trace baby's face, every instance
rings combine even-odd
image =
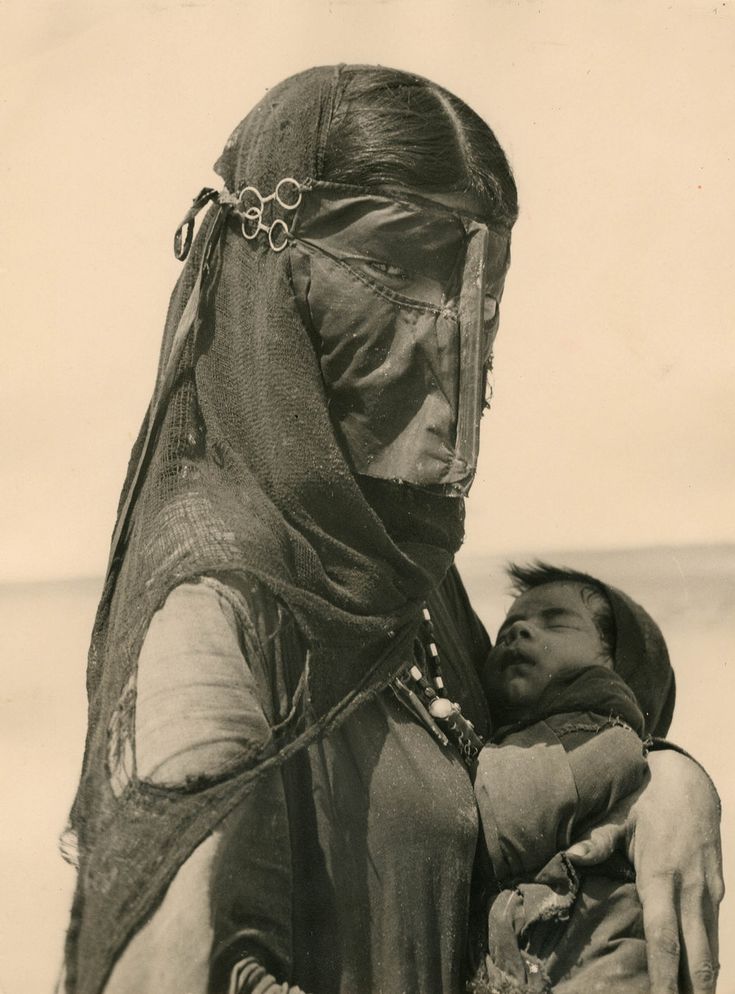
[[[597,665],[612,666],[612,661],[602,642],[591,608],[583,595],[583,585],[571,582],[548,583],[530,590],[516,599],[499,630],[496,642],[486,661],[484,677],[487,692],[511,706],[534,705],[551,678],[561,673]]]

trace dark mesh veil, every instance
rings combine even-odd
[[[193,294],[207,249],[195,321],[175,365],[173,383],[159,402],[155,431],[146,447],[146,421],[133,451],[120,506],[132,508],[112,559],[94,629],[88,669],[89,727],[82,776],[71,823],[78,838],[79,879],[67,944],[67,990],[97,994],[121,949],[162,897],[181,863],[238,801],[263,766],[278,762],[336,723],[367,696],[384,686],[404,663],[415,636],[421,605],[445,574],[462,539],[463,501],[432,496],[398,486],[366,497],[349,468],[332,428],[313,343],[298,314],[289,279],[288,252],[271,252],[265,239],[244,241],[237,221],[220,206],[211,206],[173,293],[164,333],[157,389],[160,394],[176,329]],[[110,730],[118,729],[118,749],[133,751],[135,663],[151,617],[177,584],[204,574],[254,576],[289,607],[309,648],[308,717],[273,757],[253,756],[218,782],[166,789],[137,781],[134,773],[114,791],[109,772]],[[230,192],[251,184],[268,194],[284,176],[320,179],[322,157],[341,83],[339,68],[312,69],[275,86],[235,130],[216,166]]]

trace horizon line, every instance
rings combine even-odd
[[[725,539],[720,541],[684,542],[658,542],[639,544],[604,546],[578,546],[560,545],[540,546],[532,553],[520,547],[494,551],[470,551],[468,546],[458,550],[457,557],[468,559],[504,559],[510,556],[521,557],[530,555],[534,558],[541,558],[549,554],[611,554],[629,552],[659,551],[689,549],[720,549],[735,548],[735,539]],[[43,576],[0,577],[0,588],[28,586],[46,586],[77,583],[103,584],[105,573],[90,573]]]

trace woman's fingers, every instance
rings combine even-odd
[[[625,826],[613,823],[605,823],[590,830],[585,837],[578,841],[567,850],[566,854],[574,865],[583,867],[592,866],[600,863],[607,859],[619,848],[623,846],[625,835]]]
[[[619,851],[627,855],[633,861],[633,854],[631,845],[632,835],[632,822],[631,813],[646,787],[645,783],[643,786],[620,800],[605,816],[605,820],[585,833],[581,838],[566,850],[566,854],[575,865],[583,867],[595,866],[612,856],[614,852]]]
[[[718,932],[719,905],[725,890],[717,873],[712,883],[703,873],[706,883],[699,882],[683,887],[681,902],[682,966],[681,973],[684,980],[683,988],[686,994],[712,994],[715,989],[719,968],[718,955],[719,951]]]
[[[637,884],[643,909],[644,927],[647,945],[649,974],[652,994],[711,994],[715,991],[718,971],[718,918],[722,889],[718,879],[712,888],[706,884],[706,875],[699,862],[695,860],[689,872],[691,882],[681,882],[677,872],[661,872],[648,877],[639,875]]]
[[[713,928],[708,928],[706,907],[708,903],[701,894],[689,900],[685,898],[682,910],[682,967],[683,989],[686,994],[711,994],[715,991],[718,969],[718,958],[716,920]]]
[[[652,753],[649,759],[652,777],[633,809],[633,851],[639,896],[642,902],[652,994],[668,994],[681,991],[687,994],[712,994],[715,988],[718,946],[717,941],[718,908],[723,892],[719,835],[719,802],[709,779],[701,768],[687,757],[672,751]]]
[[[635,864],[638,891],[642,905],[652,994],[714,994],[718,962],[718,909],[724,890],[722,879],[718,798],[706,774],[695,762],[677,752],[668,750],[650,754],[651,778],[641,791],[620,803],[603,824],[596,827],[566,852],[575,865],[588,868],[606,859],[617,849],[622,849]]]
[[[645,935],[647,946],[648,968],[652,994],[679,994],[679,968],[681,948],[678,917],[676,911],[676,901],[674,878],[671,874],[662,873],[646,880],[643,886],[639,877],[638,884],[639,896],[642,903]]]
[[[667,750],[650,755],[651,778],[641,791],[625,799],[607,817],[606,823],[594,828],[566,851],[571,861],[579,867],[590,867],[607,859],[617,849],[622,849],[635,864],[637,887],[642,905],[652,994],[714,994],[718,963],[718,907],[723,895],[719,833],[719,800],[706,774],[693,760],[674,751]]]

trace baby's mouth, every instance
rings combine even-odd
[[[511,667],[522,664],[533,665],[534,660],[528,657],[522,650],[515,646],[506,649],[502,656],[500,663],[500,668],[501,674]]]

